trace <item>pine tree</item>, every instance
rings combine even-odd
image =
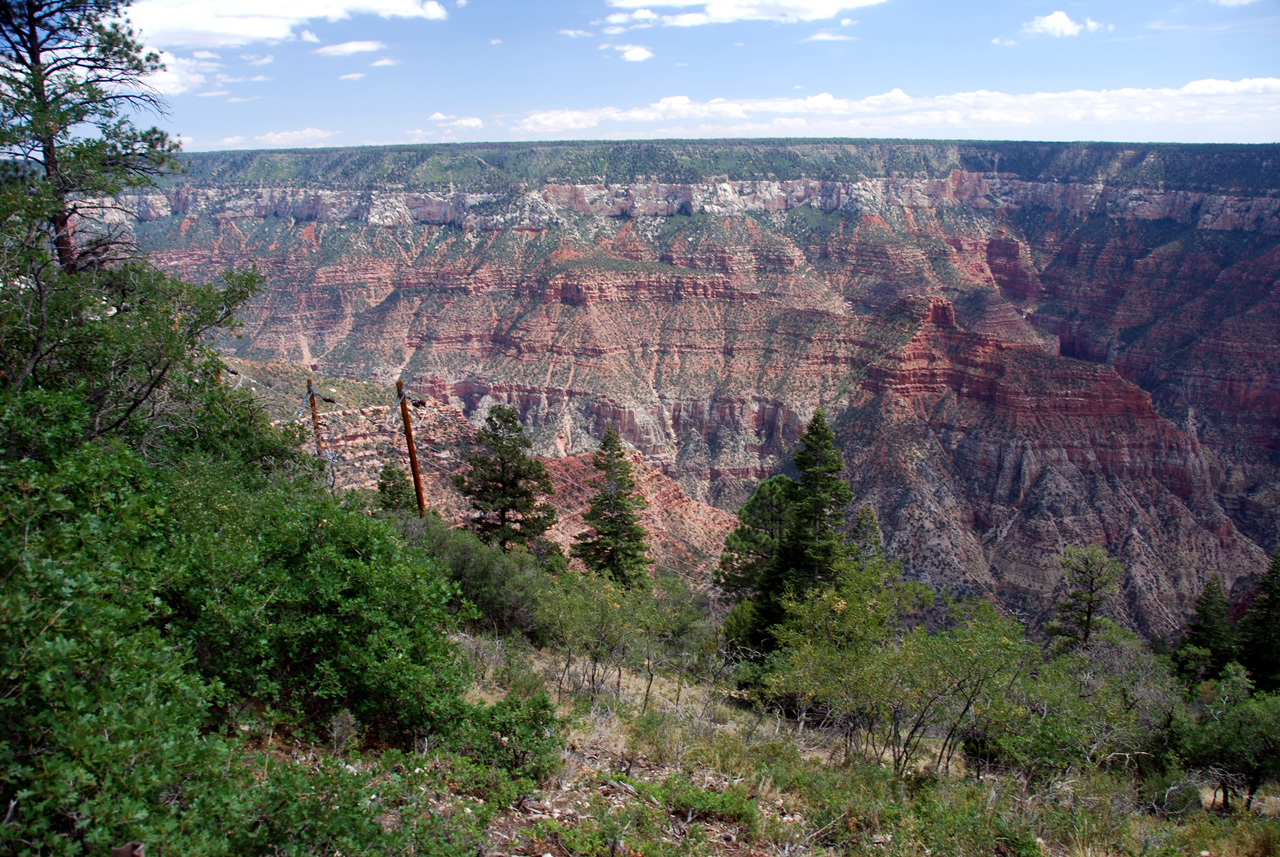
[[[163,68],[158,53],[146,51],[123,19],[129,0],[25,0],[0,4],[0,159],[17,165],[24,180],[31,182],[30,197],[40,202],[58,265],[65,271],[75,271],[113,251],[109,233],[98,236],[106,241],[85,242],[83,221],[80,240],[73,241],[72,220],[91,214],[82,203],[86,198],[112,195],[127,187],[147,186],[155,175],[173,165],[178,145],[156,127],[140,131],[129,118],[143,108],[159,113],[164,106],[144,78]]]
[[[834,435],[822,410],[818,410],[808,424],[794,455],[794,463],[801,473],[793,494],[789,525],[780,544],[772,588],[779,591],[789,585],[799,593],[813,584],[830,579],[834,565],[847,553],[842,529],[845,510],[854,494],[842,477],[843,461],[834,444]]]
[[[1047,630],[1056,640],[1060,649],[1087,648],[1098,626],[1101,610],[1118,591],[1119,583],[1125,572],[1124,565],[1098,545],[1090,545],[1086,547],[1068,546],[1060,560],[1068,590],[1065,600],[1054,608],[1058,619],[1048,625]]]
[[[757,592],[765,571],[776,558],[779,547],[789,525],[794,494],[798,486],[795,481],[784,475],[776,475],[759,483],[751,497],[738,512],[739,524],[727,537],[716,576],[716,584],[734,598],[750,597]]]
[[[850,531],[848,542],[852,552],[862,558],[869,559],[878,557],[883,558],[885,554],[879,521],[874,509],[869,503],[861,507],[856,515]]]
[[[774,558],[762,572],[754,617],[754,640],[766,649],[774,646],[771,628],[781,622],[785,614],[784,600],[801,594],[813,586],[831,580],[839,563],[848,557],[849,550],[842,532],[845,511],[854,494],[842,477],[843,461],[834,443],[834,435],[822,410],[817,410],[807,426],[794,457],[800,476],[792,493],[787,526]]]
[[[626,458],[620,437],[611,426],[606,432],[599,448],[593,455],[592,464],[604,476],[599,492],[593,497],[583,519],[591,529],[577,536],[570,555],[581,559],[591,570],[607,575],[628,589],[635,587],[645,575],[651,561],[647,555],[647,532],[641,524],[641,512],[647,505],[638,492],[632,468]]]
[[[1258,584],[1256,593],[1238,627],[1238,641],[1241,662],[1247,669],[1257,688],[1262,691],[1280,691],[1280,550],[1278,550]]]
[[[1236,659],[1236,649],[1234,633],[1230,623],[1226,596],[1220,575],[1213,573],[1196,599],[1194,615],[1188,623],[1175,657],[1184,680],[1197,681],[1218,676],[1226,665]]]
[[[376,502],[379,509],[390,512],[405,512],[417,510],[416,496],[413,486],[401,467],[394,462],[386,461],[380,471],[378,477]]]
[[[477,433],[475,443],[484,451],[467,456],[468,472],[453,476],[454,485],[470,499],[474,514],[468,526],[482,539],[509,552],[515,549],[530,550],[542,540],[546,531],[557,522],[556,511],[538,498],[553,493],[551,481],[543,463],[527,455],[533,444],[523,432],[515,410],[499,404],[489,411],[484,428]]]

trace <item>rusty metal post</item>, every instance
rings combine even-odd
[[[320,457],[324,457],[324,449],[321,434],[321,426],[318,413],[317,398],[313,385],[313,379],[308,379],[307,386],[308,396],[313,422],[317,453]]]
[[[397,398],[400,405],[414,486],[420,517],[425,517],[425,499],[419,469],[417,455],[412,433],[409,405],[403,391],[404,385],[403,380],[398,380],[396,384]]]

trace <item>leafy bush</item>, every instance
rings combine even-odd
[[[222,682],[234,699],[250,698],[318,724],[345,708],[382,739],[406,745],[419,733],[437,731],[455,720],[468,674],[443,632],[452,624],[446,608],[453,594],[439,564],[424,554],[404,549],[388,522],[370,518],[304,480],[245,481],[226,474],[215,462],[197,458],[165,480],[173,511],[185,524],[172,545],[172,571],[158,593],[170,610],[165,628],[190,645],[202,674]]]
[[[540,626],[535,616],[536,593],[548,583],[539,558],[532,553],[522,552],[505,553],[498,547],[487,544],[472,532],[453,528],[432,511],[424,518],[401,518],[398,531],[406,541],[437,560],[456,588],[454,610],[478,629],[503,634],[518,632],[537,640],[541,639]],[[475,608],[474,612],[465,610],[464,603]]]
[[[528,786],[549,776],[559,768],[562,743],[558,735],[559,726],[553,706],[546,693],[527,698],[510,695],[488,707],[475,707],[449,732],[445,746],[482,764],[491,766],[512,777],[529,780]]]
[[[460,698],[468,676],[444,634],[450,623],[445,607],[454,595],[437,562],[401,544],[390,525],[330,497],[316,484],[277,467],[289,444],[272,433],[256,441],[235,440],[235,430],[198,432],[203,442],[181,456],[164,446],[151,449],[161,468],[116,444],[78,443],[86,413],[73,396],[34,391],[0,401],[0,721],[0,804],[9,813],[0,828],[0,854],[96,853],[134,838],[147,843],[150,854],[323,853],[363,849],[374,836],[387,852],[451,855],[474,852],[476,825],[438,819],[427,812],[422,778],[406,778],[395,752],[348,768],[332,760],[288,760],[252,750],[237,735],[235,715],[250,706],[270,723],[284,716],[313,736],[338,713],[350,711],[375,739],[406,744],[428,732],[476,757],[456,760],[469,789],[507,801],[554,768],[560,744],[546,698],[471,707]],[[438,776],[440,790],[457,784]]]

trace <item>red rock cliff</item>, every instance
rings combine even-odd
[[[1258,571],[1280,535],[1280,188],[1213,178],[1214,153],[1083,152],[1028,143],[1013,169],[860,170],[843,177],[604,181],[545,180],[473,189],[264,185],[216,178],[210,169],[166,191],[129,198],[140,239],[160,264],[191,278],[252,259],[267,276],[268,288],[245,315],[245,339],[227,345],[248,357],[281,358],[382,382],[399,376],[470,415],[494,401],[515,405],[546,455],[581,454],[610,424],[693,497],[735,509],[758,479],[779,468],[815,407],[827,407],[839,428],[850,481],[879,511],[910,573],[952,589],[990,591],[1034,613],[1044,609],[1059,578],[1055,555],[1068,543],[1101,542],[1130,564],[1122,619],[1154,631],[1174,628],[1209,573],[1219,571],[1230,587]],[[938,145],[934,160],[981,161],[989,152]],[[1232,155],[1249,176],[1269,175],[1243,152]],[[869,153],[849,144],[850,156],[896,157],[888,145]]]

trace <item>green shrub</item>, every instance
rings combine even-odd
[[[446,736],[446,747],[479,763],[491,766],[514,778],[521,778],[536,782],[544,779],[559,769],[562,742],[559,736],[559,725],[551,700],[544,693],[527,698],[510,695],[488,707],[477,706],[466,712]]]
[[[645,788],[687,824],[694,820],[716,820],[742,825],[749,833],[755,830],[758,819],[757,807],[748,790],[742,784],[734,784],[720,793],[692,784],[686,775],[681,774],[668,777],[656,785]]]
[[[158,593],[171,612],[165,623],[169,632],[191,647],[202,674],[223,684],[232,702],[246,697],[318,726],[347,709],[379,739],[409,746],[416,735],[439,730],[456,719],[468,673],[444,633],[451,623],[446,608],[454,593],[437,562],[419,553],[405,550],[388,522],[370,518],[303,480],[278,480],[250,487],[224,475],[215,462],[197,458],[166,481],[173,509],[185,524],[171,547],[172,572]]]
[[[467,619],[477,629],[499,634],[520,633],[541,642],[540,628],[534,612],[538,592],[547,584],[541,561],[532,553],[504,553],[501,549],[483,542],[472,532],[453,528],[432,512],[424,518],[404,518],[399,521],[400,532],[407,542],[438,560],[452,583],[457,587],[458,598],[454,607],[459,610],[464,602],[476,609]]]

